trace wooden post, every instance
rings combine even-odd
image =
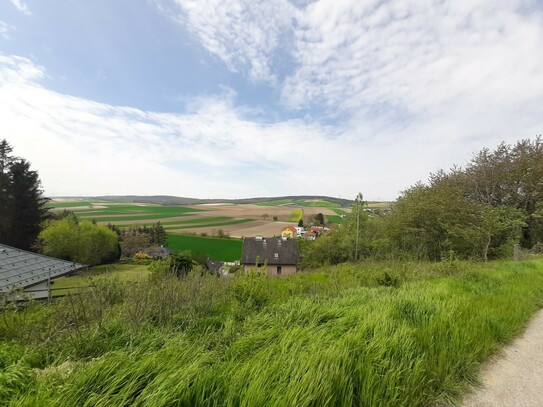
[[[514,247],[514,261],[519,261],[520,259],[520,249],[519,244],[515,244]]]
[[[48,277],[47,285],[48,291],[48,301],[50,304],[51,300],[51,272],[49,268]]]

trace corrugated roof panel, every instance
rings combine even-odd
[[[85,267],[86,265],[75,263],[46,256],[14,248],[9,246],[0,244],[0,292],[7,292],[18,287],[24,287],[46,281],[50,278],[54,278]]]

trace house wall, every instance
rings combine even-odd
[[[20,301],[32,299],[48,299],[48,286],[47,282],[43,282],[22,289],[22,293],[18,291],[6,293],[0,293],[0,305],[4,304],[8,301]]]
[[[293,231],[288,229],[283,229],[281,233],[281,236],[287,238],[293,238],[295,237]]]
[[[277,267],[281,267],[281,275],[291,275],[296,273],[296,265],[279,265],[281,266],[274,265],[267,265],[266,268],[266,275],[270,277],[273,276],[277,276]],[[255,268],[255,265],[244,265],[243,268],[244,273],[248,273],[251,270],[258,270],[258,268]]]
[[[49,294],[48,287],[48,283],[49,282],[45,281],[44,282],[31,286],[24,288],[23,291],[25,295],[29,295],[33,297],[35,299],[41,299],[48,298]]]

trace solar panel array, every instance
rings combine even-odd
[[[0,292],[8,292],[15,288],[23,288],[46,281],[50,278],[58,277],[80,269],[86,267],[85,265],[46,256],[26,251],[0,244]]]

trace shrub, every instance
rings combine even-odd
[[[144,253],[139,252],[134,255],[134,258],[138,260],[147,259],[152,259],[150,258],[152,257],[145,253]]]

